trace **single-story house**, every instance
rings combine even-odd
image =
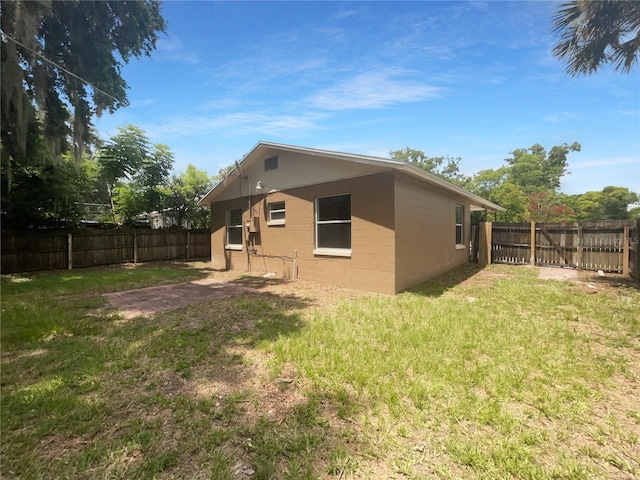
[[[273,272],[285,278],[296,278],[380,293],[394,294],[469,261],[470,212],[474,210],[489,212],[505,211],[503,208],[404,161],[265,142],[260,142],[233,167],[226,177],[199,202],[212,208],[211,259],[214,268],[259,272]]]

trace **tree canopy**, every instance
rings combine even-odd
[[[590,74],[595,72],[605,64],[613,64],[615,69],[627,73],[637,64],[640,47],[640,2],[624,0],[595,1],[591,0],[575,0],[562,4],[554,17],[553,31],[561,37],[552,52],[555,57],[564,63],[566,71],[569,75]]]
[[[118,128],[118,133],[112,136],[98,153],[99,176],[105,183],[112,209],[119,223],[133,224],[138,215],[162,208],[166,194],[164,188],[168,185],[169,175],[173,165],[173,155],[166,145],[159,144],[151,145],[145,132],[138,127],[130,125]]]
[[[126,93],[127,85],[120,72],[122,65],[134,57],[150,54],[155,48],[158,35],[167,29],[160,11],[160,4],[157,0],[81,1],[1,1],[2,52],[1,112],[2,132],[2,160],[10,177],[11,161],[25,161],[29,146],[35,137],[41,136],[47,159],[51,160],[72,149],[76,161],[81,159],[85,143],[90,140],[91,117],[106,110],[111,111],[128,104]]]
[[[429,157],[422,151],[406,147],[406,148],[388,152],[391,158],[408,162],[451,182],[460,185],[464,185],[467,180],[465,176],[461,174],[459,168],[460,158],[447,156],[433,157]]]
[[[206,207],[199,207],[198,202],[210,189],[214,185],[215,178],[208,175],[207,172],[198,169],[193,165],[189,164],[185,172],[179,175],[174,175],[169,182],[167,189],[166,207],[168,213],[171,213],[175,220],[176,226],[182,226],[187,223],[193,228],[208,228],[210,220],[210,209]]]

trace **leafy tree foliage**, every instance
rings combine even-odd
[[[607,186],[601,191],[592,191],[573,196],[573,203],[576,213],[577,220],[621,220],[634,218],[633,214],[633,210],[628,210],[629,205],[637,204],[640,200],[640,196],[625,187]]]
[[[570,222],[575,220],[575,213],[566,203],[562,201],[562,197],[557,193],[550,191],[543,191],[528,195],[527,211],[526,220],[533,221],[540,223],[553,223]]]
[[[173,163],[173,155],[167,146],[161,144],[151,145],[144,130],[132,125],[118,128],[118,133],[110,138],[98,154],[99,176],[105,185],[115,218],[118,223],[133,224],[138,215],[163,208],[169,176]]]
[[[111,111],[128,104],[126,93],[127,85],[120,73],[121,66],[133,57],[148,55],[154,50],[158,34],[165,31],[166,26],[160,12],[160,4],[157,0],[125,1],[1,1],[1,24],[3,32],[1,46],[2,66],[1,99],[2,161],[10,183],[13,164],[27,162],[29,144],[37,135],[42,137],[46,160],[51,161],[72,148],[77,162],[81,159],[85,143],[91,140],[91,117],[106,110]],[[91,83],[90,87],[81,78]]]
[[[66,228],[76,226],[85,215],[85,198],[90,195],[91,187],[90,177],[84,166],[78,166],[72,158],[65,156],[62,160],[56,163],[47,162],[38,157],[31,157],[29,163],[14,164],[11,185],[9,186],[9,178],[3,168],[1,189],[2,195],[2,229],[20,229],[50,227]],[[34,150],[32,145],[28,150]]]
[[[552,147],[548,152],[542,145],[535,144],[529,148],[514,150],[505,161],[505,165],[495,170],[487,169],[479,172],[471,177],[465,185],[469,190],[506,208],[506,212],[498,214],[498,220],[507,222],[540,221],[567,221],[572,218],[573,211],[562,196],[557,191],[560,186],[560,178],[568,172],[568,153],[580,150],[581,146],[577,142],[570,145],[564,144]]]
[[[527,208],[528,202],[528,198],[520,187],[512,183],[505,182],[493,189],[488,197],[489,200],[507,209],[506,212],[500,212],[497,219],[502,222],[506,222],[517,223],[527,221],[529,216]]]
[[[391,158],[408,162],[414,165],[438,176],[452,183],[462,186],[469,180],[460,172],[459,168],[460,158],[448,157],[428,157],[423,151],[412,149],[406,146],[406,148],[389,152]]]
[[[591,0],[576,0],[563,3],[555,15],[553,30],[560,35],[559,43],[553,48],[553,55],[564,63],[567,73],[573,76],[580,74],[590,74],[595,72],[605,64],[612,63],[615,69],[627,73],[637,64],[637,56],[640,49],[640,2],[624,0],[595,1]]]
[[[194,166],[189,164],[185,172],[177,176],[173,176],[167,188],[167,196],[165,204],[168,213],[174,215],[176,225],[181,226],[188,223],[192,228],[209,228],[210,224],[210,209],[206,207],[200,207],[197,202],[210,190],[214,182],[214,178],[209,176],[205,171],[199,170]]]
[[[548,152],[538,143],[527,149],[518,149],[511,152],[511,157],[506,159],[507,164],[506,181],[520,186],[526,194],[555,190],[560,187],[560,179],[567,171],[568,164],[567,155],[573,151],[580,151],[581,145],[576,142],[571,145],[565,144],[555,146]]]

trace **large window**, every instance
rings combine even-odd
[[[316,249],[313,253],[320,254],[347,256],[351,254],[351,194],[345,194],[341,195],[316,198]]]
[[[227,237],[226,248],[230,249],[241,250],[242,248],[243,233],[242,228],[242,209],[231,209],[227,211],[227,221],[226,225],[227,229]]]
[[[457,246],[464,246],[464,227],[463,229],[464,221],[464,207],[460,205],[456,205],[455,212],[455,242]]]
[[[269,215],[267,225],[285,225],[285,202],[274,202],[268,204],[268,209]]]

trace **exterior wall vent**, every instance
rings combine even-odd
[[[278,158],[277,156],[273,156],[264,160],[264,171],[274,170],[278,168]]]

